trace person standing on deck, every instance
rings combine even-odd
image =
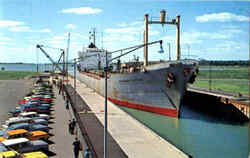
[[[76,136],[75,140],[72,145],[75,147],[73,149],[75,158],[78,158],[80,149],[80,142]]]

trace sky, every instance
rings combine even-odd
[[[209,60],[249,60],[249,43],[250,1],[199,1],[147,0],[45,0],[0,0],[0,62],[4,62],[45,63],[50,61],[36,47],[37,44],[45,45],[44,49],[56,62],[62,52],[58,49],[51,48],[69,49],[69,59],[77,58],[77,52],[81,50],[89,44],[89,32],[92,28],[96,28],[96,43],[99,48],[103,48],[109,51],[114,51],[123,48],[129,47],[143,43],[144,15],[149,13],[149,20],[159,20],[160,11],[164,9],[167,13],[167,21],[175,19],[177,15],[181,15],[181,36],[181,58],[185,59],[189,58]],[[149,38],[149,42],[159,40],[163,40],[163,48],[166,53],[158,54],[159,44],[156,44],[149,47],[149,60],[168,60],[170,55],[172,60],[176,59],[176,26],[172,25],[155,25],[150,25]],[[139,60],[143,60],[143,48],[121,59],[123,61],[127,61],[132,59],[134,55],[139,56]],[[68,34],[70,31],[70,40],[68,48]]]

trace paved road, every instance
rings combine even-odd
[[[33,80],[0,80],[0,124],[3,124],[6,120],[8,117],[8,111],[15,109],[15,108],[18,104],[18,100],[21,100],[30,90],[32,88]]]

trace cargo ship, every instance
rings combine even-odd
[[[149,45],[147,37],[148,31],[146,26],[143,48],[144,46],[144,62],[141,62],[135,59],[134,61],[125,63],[120,63],[119,57],[117,63],[111,63],[107,66],[114,68],[108,72],[107,96],[110,101],[118,105],[163,115],[174,117],[179,117],[179,111],[182,99],[187,87],[187,83],[193,83],[198,72],[198,61],[194,60],[180,60],[179,43],[179,29],[177,32],[177,60],[173,61],[148,61],[147,56],[148,45]],[[112,54],[108,53],[107,58],[105,50],[97,48],[94,41],[88,47],[78,52],[79,59],[78,66],[79,73],[78,75],[78,79],[85,83],[89,87],[99,94],[104,96],[105,90],[105,82],[104,71],[106,60],[111,61],[112,59]],[[177,16],[177,20],[172,20],[172,22],[167,22],[161,18],[161,23],[165,24],[165,23],[177,25],[177,30],[179,27],[179,16]],[[146,13],[145,17],[146,25],[153,22],[148,20],[148,16]],[[95,33],[91,35],[95,37]]]

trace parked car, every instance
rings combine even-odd
[[[40,107],[41,106],[45,106],[52,107],[52,104],[48,103],[41,103]]]
[[[8,113],[9,115],[13,117],[17,117],[19,114],[20,112],[21,114],[21,109],[12,109],[14,110],[10,110]]]
[[[22,112],[24,113],[20,113],[19,116],[22,117],[26,117],[33,118],[42,119],[49,120],[50,118],[50,116],[45,114],[39,114],[36,112]]]
[[[32,118],[24,118],[16,117],[12,117],[10,118],[4,122],[6,123],[1,126],[6,129],[7,128],[12,125],[20,123],[31,123],[32,122]]]
[[[47,141],[50,137],[48,133],[43,131],[33,131],[28,133],[28,137],[26,137],[30,140],[43,140]]]
[[[28,100],[29,99],[25,98],[24,99],[19,101],[18,103],[19,105],[26,104]]]
[[[15,130],[11,130],[6,133],[8,134],[6,134],[2,137],[0,137],[0,142],[1,142],[8,139],[23,138],[28,138],[30,140],[48,140],[50,136],[49,135],[49,134],[43,131],[36,131],[28,132],[27,130],[23,129],[19,129]]]
[[[31,124],[29,131],[39,131],[37,130],[42,131],[49,133],[47,132],[49,132],[49,128],[50,127],[39,124],[33,124],[32,126]]]
[[[39,124],[25,123],[17,123],[19,124],[15,124],[10,126],[6,129],[2,130],[0,130],[0,136],[4,136],[9,130],[24,129],[28,131],[43,131],[48,133],[49,131],[49,130],[48,126],[43,125]]]
[[[20,105],[21,111],[26,112],[37,111],[38,110],[38,106],[33,104],[22,104],[24,105]]]
[[[11,150],[10,151],[0,152],[0,158],[4,158],[2,157],[7,158],[22,158],[22,157],[18,152]]]
[[[39,114],[50,114],[51,110],[50,111],[50,107],[42,106],[40,106],[37,111]]]
[[[4,152],[9,150],[1,143],[0,144],[0,152]]]
[[[12,139],[3,141],[2,144],[9,149],[12,149],[20,153],[30,152],[35,151],[48,151],[49,147],[48,148],[48,143],[45,143],[47,142],[41,140],[31,141],[26,138],[15,138],[17,139]]]
[[[47,126],[48,126],[48,121],[44,119],[36,118],[20,117],[11,117],[13,118],[8,118],[10,119],[6,120],[4,125],[1,126],[5,129],[12,125],[20,123],[26,123],[41,124]]]
[[[39,124],[43,125],[48,126],[48,121],[44,119],[33,119],[32,123],[33,122],[35,124]]]
[[[14,124],[3,130],[5,135],[6,134],[7,134],[8,131],[13,130],[20,129],[24,129],[29,130],[30,126],[30,124],[28,123],[16,123],[18,124]],[[0,136],[4,136],[2,135],[0,134]]]
[[[45,153],[41,152],[32,152],[28,153],[24,153],[23,156],[25,158],[48,158],[48,157]]]

